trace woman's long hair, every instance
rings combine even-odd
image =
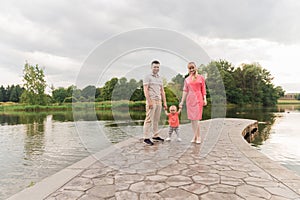
[[[192,65],[194,66],[195,70],[195,72],[193,76],[192,77],[192,79],[193,81],[197,79],[198,73],[197,67],[195,63],[196,62],[189,62],[187,66]],[[191,75],[190,73],[189,71],[189,75]]]

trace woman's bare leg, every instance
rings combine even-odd
[[[194,134],[193,138],[191,142],[196,142],[197,138],[196,136],[197,130],[197,120],[191,120],[192,129]]]
[[[200,126],[198,122],[198,120],[193,120],[191,121],[192,125],[192,127],[194,134],[194,138],[193,136],[192,142],[200,143],[201,142],[200,133]]]

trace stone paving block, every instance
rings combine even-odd
[[[248,174],[244,172],[231,170],[229,171],[219,171],[218,174],[224,176],[235,178],[242,179],[248,177]]]
[[[218,185],[214,185],[210,186],[210,191],[213,192],[228,193],[232,193],[232,195],[235,191],[236,187],[223,184],[216,184]]]
[[[105,176],[105,177],[96,178],[92,179],[92,180],[95,186],[96,185],[100,185],[98,186],[103,185],[109,185],[114,184],[114,177],[109,176]]]
[[[176,169],[163,168],[165,169],[158,170],[158,174],[161,175],[170,176],[175,175],[179,175],[180,174],[180,170]]]
[[[216,174],[206,174],[202,173],[201,175],[197,175],[192,177],[193,180],[197,183],[203,184],[206,185],[211,185],[220,183],[220,176]]]
[[[163,197],[156,193],[144,193],[140,194],[140,200],[165,200]]]
[[[195,183],[193,184],[188,185],[179,187],[187,191],[198,195],[206,193],[210,190],[209,189],[207,186],[200,184]]]
[[[271,198],[271,194],[262,188],[254,186],[248,185],[240,185],[242,186],[237,186],[236,190],[236,194],[246,199],[253,198],[264,198],[269,199]]]
[[[146,180],[158,182],[165,182],[167,180],[168,176],[156,175],[150,175],[152,176],[148,176],[144,179]]]
[[[94,185],[93,186],[93,181],[90,179],[81,177],[77,177],[75,178],[68,183],[64,188],[66,190],[70,190],[85,191],[93,187]]]
[[[181,171],[180,175],[181,173],[181,175],[191,177],[199,173],[199,172],[193,169],[187,169],[182,171]]]
[[[276,187],[264,187],[265,191],[266,190],[273,195],[275,195],[287,198],[293,199],[299,197],[299,195],[298,195],[285,186],[281,185],[280,185]]]
[[[168,184],[171,186],[181,186],[191,184],[193,182],[191,178],[180,175],[176,176],[172,176],[167,179],[166,182]]]
[[[101,198],[105,198],[114,197],[116,190],[116,186],[114,185],[105,185],[103,186],[96,186],[87,191],[86,194],[89,195]]]
[[[221,182],[219,183],[232,186],[237,186],[245,184],[243,183],[245,182],[241,179],[233,178],[231,177],[221,176]]]
[[[65,200],[76,199],[84,195],[84,192],[80,191],[64,191],[62,192],[56,196],[55,197],[56,200]]]
[[[116,174],[115,177],[115,182],[118,183],[125,183],[130,184],[135,182],[139,182],[143,180],[144,180],[145,177],[143,175],[137,174]]]
[[[136,193],[128,191],[119,191],[121,192],[116,192],[115,196],[116,200],[139,200],[138,195]]]
[[[161,196],[166,199],[183,200],[199,200],[198,196],[189,192],[186,191],[182,189],[176,188],[170,188],[160,193]]]
[[[300,178],[298,179],[294,179],[295,177],[294,178],[286,180],[284,180],[285,185],[287,185],[289,187],[295,189],[293,190],[299,194],[300,194]]]
[[[82,177],[87,178],[94,178],[103,177],[108,173],[113,171],[113,170],[107,167],[105,168],[99,169],[95,168],[91,169],[88,169],[81,174]]]
[[[265,179],[272,181],[273,179],[271,176],[264,171],[260,170],[262,171],[257,171],[249,172],[248,174],[252,177],[260,178]]]
[[[78,200],[104,200],[106,199],[102,198],[90,195],[84,194],[86,195],[81,196]]]
[[[261,187],[278,187],[279,185],[279,183],[278,182],[270,181],[247,181],[245,182],[249,185]]]
[[[145,181],[141,182],[138,182],[131,185],[129,189],[134,192],[143,193],[156,193],[161,191],[164,190],[169,187],[168,184],[164,183],[155,182],[151,181]]]
[[[273,195],[270,200],[290,200],[290,199],[278,196]]]
[[[116,186],[116,190],[120,191],[124,190],[128,190],[130,186],[130,184],[126,183],[118,183],[118,182],[114,185]]]
[[[227,171],[231,170],[231,168],[227,166],[216,164],[212,165],[210,165],[211,167],[219,171]]]
[[[201,200],[220,200],[218,199],[223,200],[244,200],[244,199],[240,197],[235,194],[220,193],[214,192],[210,192],[208,193],[207,193],[201,196]]]

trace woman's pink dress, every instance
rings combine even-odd
[[[187,92],[186,103],[188,119],[193,120],[201,120],[202,118],[202,114],[204,103],[203,99],[203,95],[206,95],[206,91],[205,80],[202,75],[197,75],[197,79],[193,81],[191,76],[189,76],[185,79],[183,91]]]

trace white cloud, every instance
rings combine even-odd
[[[283,86],[290,85],[285,89],[288,91],[296,91],[300,92],[300,85],[298,79],[300,72],[300,68],[297,67],[298,59],[300,56],[300,46],[295,44],[281,44],[277,42],[268,41],[261,39],[243,39],[237,40],[231,39],[209,38],[205,38],[195,38],[198,42],[207,52],[210,57],[215,60],[224,59],[232,63],[236,67],[243,63],[250,63],[257,62],[261,64],[261,66],[271,72],[271,74],[274,78],[273,83],[277,86]]]

